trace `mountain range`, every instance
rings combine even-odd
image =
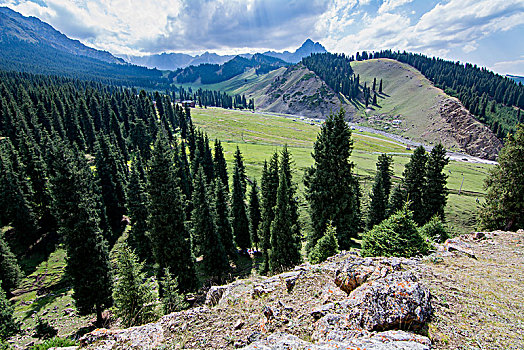
[[[156,68],[162,70],[175,70],[179,68],[184,68],[190,66],[197,66],[201,64],[223,64],[235,57],[235,55],[220,55],[215,53],[211,53],[207,51],[200,55],[190,56],[192,55],[181,53],[166,53],[138,56],[126,55],[120,56],[126,61],[132,64],[144,66],[150,68]],[[315,53],[323,53],[328,51],[319,43],[308,39],[297,49],[293,52],[286,51],[282,52],[270,51],[262,52],[263,55],[277,58],[288,63],[297,63],[303,58]],[[254,55],[246,53],[237,56],[249,59]]]

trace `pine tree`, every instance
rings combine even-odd
[[[93,175],[88,165],[84,159],[77,157],[68,149],[59,144],[53,151],[55,176],[51,180],[51,185],[54,209],[59,225],[59,233],[64,239],[67,252],[67,262],[66,271],[70,278],[74,292],[73,296],[77,309],[81,315],[86,315],[96,311],[98,325],[102,324],[102,312],[104,308],[110,306],[112,302],[111,294],[112,290],[111,274],[107,243],[103,238],[99,225],[100,219],[100,213],[96,207],[96,196],[92,185]]]
[[[379,88],[379,94],[383,93],[382,92],[383,82],[382,84],[382,79],[380,79]]]
[[[137,326],[152,321],[156,318],[154,298],[152,288],[148,283],[144,272],[143,271],[144,263],[140,263],[138,257],[126,243],[121,243],[118,249],[116,262],[115,281],[113,292],[113,297],[118,316],[125,327]]]
[[[376,91],[373,96],[373,99],[372,104],[375,106],[377,106],[377,96]]]
[[[338,243],[335,236],[336,230],[334,227],[328,224],[325,235],[319,240],[315,246],[311,251],[309,255],[309,262],[312,264],[317,264],[322,262],[326,260],[330,257],[338,253]]]
[[[406,165],[403,173],[404,179],[404,187],[409,205],[409,209],[413,214],[413,219],[418,225],[422,225],[425,223],[426,217],[425,209],[423,200],[425,184],[426,184],[426,176],[427,154],[423,146],[420,146],[416,148],[409,161]]]
[[[482,205],[479,211],[480,221],[479,226],[484,229],[494,230],[498,229],[509,230],[513,230],[524,229],[524,124],[518,124],[516,134],[507,136],[504,146],[499,154],[498,161],[499,164],[490,170],[488,177],[485,181],[485,187],[487,191],[486,200]]]
[[[140,158],[136,157],[131,166],[131,174],[127,192],[127,208],[132,225],[129,234],[129,244],[135,251],[141,260],[151,260],[151,247],[149,238],[147,237],[148,225],[148,207],[148,195],[146,189],[146,185],[144,182],[144,170]]]
[[[7,298],[4,290],[0,287],[0,348],[3,344],[2,339],[7,339],[12,336],[16,334],[19,330],[19,326],[16,321],[14,315],[14,307]],[[0,284],[2,284],[1,280]]]
[[[376,89],[376,77],[374,77],[372,89],[374,92]]]
[[[235,239],[236,245],[243,251],[251,247],[251,244],[249,232],[249,223],[246,211],[246,205],[244,201],[245,194],[244,190],[244,186],[242,182],[242,168],[237,160],[235,164],[233,176],[233,185],[231,203],[232,224],[233,232]],[[240,155],[240,164],[242,164],[241,159]]]
[[[259,232],[260,243],[260,247],[262,251],[263,258],[263,262],[261,266],[260,272],[264,274],[269,273],[269,250],[271,249],[270,238],[271,227],[274,217],[274,208],[276,204],[276,197],[279,181],[278,166],[278,152],[275,152],[271,158],[269,168],[266,161],[264,164],[261,181],[261,220]]]
[[[214,162],[215,176],[221,180],[226,192],[229,192],[229,183],[227,170],[227,166],[223,151],[223,148],[220,141],[216,138],[214,149]]]
[[[101,135],[98,139],[96,147],[97,150],[95,159],[96,161],[96,171],[100,184],[101,194],[111,231],[107,237],[108,241],[112,245],[122,232],[121,222],[122,218],[125,213],[125,187],[124,180],[120,171],[118,161],[111,144],[105,135]]]
[[[227,192],[226,194],[222,181],[216,177],[215,182],[213,209],[214,222],[217,233],[221,239],[224,248],[226,253],[231,259],[235,259],[237,251],[235,246],[230,219],[230,210],[228,205]]]
[[[307,250],[310,251],[324,234],[328,222],[332,221],[337,231],[337,239],[341,249],[348,249],[350,245],[350,238],[355,237],[361,226],[360,205],[360,193],[357,180],[352,173],[354,165],[349,159],[352,149],[351,131],[344,119],[344,112],[342,108],[337,115],[330,115],[323,125],[315,143],[313,153],[314,165],[307,169],[304,180],[312,225],[312,229],[308,238]]]
[[[426,170],[426,184],[424,190],[424,203],[426,216],[424,222],[428,222],[433,216],[437,215],[442,220],[444,220],[444,211],[447,201],[448,191],[446,187],[448,176],[443,172],[444,168],[449,162],[449,158],[446,157],[446,151],[440,143],[431,150],[428,158]]]
[[[220,281],[222,277],[230,268],[226,253],[221,238],[218,233],[214,224],[211,209],[209,204],[210,202],[206,185],[206,179],[203,169],[199,168],[194,180],[193,205],[193,210],[191,222],[191,234],[196,247],[195,251],[198,251],[198,255],[203,255],[203,269],[207,276],[212,277],[216,277]]]
[[[367,225],[368,229],[371,229],[374,225],[379,223],[386,218],[389,198],[391,187],[391,181],[392,171],[391,167],[392,161],[392,157],[385,154],[381,154],[378,159],[377,166],[377,172],[375,177],[375,181],[373,185],[371,196],[370,206],[368,214]]]
[[[238,172],[240,181],[242,186],[243,195],[244,199],[246,194],[247,188],[247,180],[245,167],[243,162],[243,158],[238,146],[237,147],[234,157],[234,165],[236,170],[237,168]]]
[[[3,234],[0,233],[0,288],[6,291],[7,296],[11,296],[13,291],[16,289],[19,284],[22,274],[16,258],[12,252],[8,244],[5,240]]]
[[[406,201],[406,195],[404,190],[402,184],[398,184],[393,190],[389,201],[387,212],[388,217],[398,210],[403,207]]]
[[[168,268],[164,269],[164,276],[161,282],[163,292],[162,301],[164,315],[174,312],[180,311],[188,307],[188,304],[184,301],[184,297],[179,293],[178,288],[178,283],[177,279],[173,277]]]
[[[258,234],[261,218],[260,205],[258,196],[257,183],[254,179],[251,186],[251,190],[249,194],[249,224],[251,240],[255,248],[258,249],[260,239]]]
[[[151,245],[154,258],[159,268],[157,273],[160,280],[165,268],[169,268],[173,272],[179,283],[182,292],[193,290],[196,286],[196,276],[193,258],[191,252],[191,244],[189,234],[184,224],[185,217],[181,194],[173,164],[173,153],[161,133],[154,145],[152,158],[149,165],[148,178],[149,208],[149,224]]]
[[[300,246],[297,238],[294,233],[297,222],[294,222],[292,216],[292,206],[290,202],[290,196],[288,184],[284,167],[281,166],[279,177],[279,184],[277,192],[277,203],[275,209],[275,217],[271,225],[271,234],[270,239],[271,249],[269,255],[269,266],[271,272],[279,272],[292,267],[300,263]]]

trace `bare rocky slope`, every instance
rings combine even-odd
[[[343,252],[318,265],[304,264],[289,272],[267,278],[255,277],[212,288],[208,293],[205,305],[162,317],[158,322],[128,329],[98,329],[81,338],[81,349],[210,349],[233,348],[258,349],[468,349],[522,349],[524,345],[524,275],[524,231],[516,233],[506,232],[476,233],[449,240],[428,257],[408,259],[392,258],[362,258],[355,252]]]

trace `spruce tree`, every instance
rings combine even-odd
[[[162,302],[163,307],[164,315],[174,312],[180,311],[188,307],[188,304],[184,301],[184,297],[179,293],[178,288],[178,283],[177,279],[173,277],[168,268],[164,269],[164,276],[160,283],[163,291]]]
[[[389,198],[389,196],[391,189],[391,181],[392,171],[391,167],[392,161],[392,157],[385,154],[381,154],[378,159],[377,166],[377,171],[372,189],[370,205],[367,222],[368,229],[371,229],[375,224],[379,223],[386,218]]]
[[[444,211],[447,201],[448,190],[446,187],[448,175],[443,172],[444,168],[449,162],[449,158],[446,157],[446,151],[440,143],[431,150],[428,158],[426,170],[426,184],[424,190],[424,203],[426,216],[424,222],[428,222],[433,216],[437,215],[442,220],[444,220]]]
[[[152,288],[149,284],[143,271],[144,263],[140,263],[138,257],[128,245],[124,241],[118,248],[116,261],[115,282],[113,292],[113,298],[117,312],[116,313],[124,327],[131,327],[147,323],[152,321],[156,318],[154,298]]]
[[[231,201],[232,226],[236,244],[242,251],[244,251],[251,247],[249,228],[249,223],[246,211],[246,205],[244,201],[245,194],[244,190],[245,190],[242,180],[243,176],[243,169],[240,155],[240,164],[236,159],[233,176],[233,185]],[[238,148],[237,149],[237,153],[239,153]]]
[[[269,250],[271,249],[270,240],[271,225],[274,218],[274,208],[276,204],[276,200],[279,181],[279,171],[278,152],[275,152],[272,157],[268,166],[267,162],[265,161],[261,180],[261,220],[259,238],[260,236],[260,243],[263,256],[263,262],[261,268],[261,273],[265,273],[269,272]]]
[[[230,219],[230,211],[228,203],[227,195],[222,182],[218,177],[215,181],[213,208],[213,214],[215,227],[226,253],[231,259],[235,259],[237,251],[235,246]]]
[[[159,268],[157,272],[159,279],[162,278],[164,269],[168,268],[172,271],[179,282],[181,292],[192,291],[196,286],[196,276],[194,263],[191,251],[190,237],[184,223],[185,219],[182,197],[176,176],[176,170],[173,165],[173,152],[160,132],[155,144],[148,172],[149,214],[149,235],[154,258]]]
[[[127,208],[132,227],[129,232],[129,244],[135,251],[141,260],[151,260],[151,247],[149,238],[147,237],[148,227],[148,207],[148,195],[146,189],[146,185],[144,182],[144,170],[140,158],[137,156],[133,161],[131,167],[131,174],[127,192]]]
[[[406,195],[402,184],[398,184],[400,185],[395,186],[391,194],[389,202],[387,211],[387,215],[388,217],[398,210],[403,207],[406,201]]]
[[[379,94],[383,93],[382,92],[383,82],[382,84],[382,79],[380,79],[379,88]]]
[[[108,241],[112,245],[122,232],[121,222],[122,218],[125,213],[125,185],[123,177],[121,173],[117,157],[114,152],[113,148],[108,139],[105,135],[101,135],[97,140],[96,151],[96,171],[99,181],[102,198],[111,231],[107,237]]]
[[[309,262],[312,264],[317,264],[322,262],[326,260],[330,257],[338,253],[338,243],[335,236],[336,230],[334,227],[328,224],[325,235],[319,240],[315,246],[311,251],[309,255]]]
[[[255,248],[258,249],[260,239],[258,234],[261,218],[260,205],[258,196],[257,183],[254,179],[251,186],[251,190],[249,194],[249,224],[251,240]]]
[[[279,184],[277,192],[277,203],[275,207],[275,217],[271,225],[271,230],[270,241],[271,249],[269,255],[269,266],[271,273],[280,272],[296,265],[300,263],[300,248],[299,241],[295,235],[295,227],[298,223],[293,221],[292,208],[290,201],[290,197],[288,183],[284,167],[281,167],[279,175]]]
[[[3,235],[0,232],[0,288],[5,289],[7,295],[11,296],[13,291],[16,289],[20,282],[22,274],[16,258],[14,254],[12,253],[10,248]]]
[[[229,192],[229,183],[228,177],[226,160],[225,160],[223,148],[220,141],[216,138],[214,148],[214,162],[215,176],[221,180],[226,192]]]
[[[350,238],[355,237],[361,226],[360,201],[360,193],[357,179],[352,173],[354,165],[349,159],[352,149],[351,131],[344,119],[344,110],[335,115],[330,115],[323,125],[315,143],[313,153],[314,165],[306,171],[304,182],[306,189],[306,198],[309,203],[309,210],[312,223],[312,229],[308,238],[307,250],[310,251],[324,234],[328,222],[332,221],[337,231],[337,239],[341,249],[348,249],[350,245]]]
[[[237,145],[236,151],[234,157],[234,166],[239,175],[240,182],[242,186],[243,195],[244,199],[246,194],[247,188],[247,181],[246,172],[243,160],[243,158],[238,146]]]
[[[55,174],[50,181],[52,190],[53,206],[59,225],[59,233],[64,239],[67,252],[67,260],[66,273],[69,275],[74,292],[73,296],[77,309],[81,315],[86,315],[95,311],[97,315],[97,326],[102,324],[102,310],[111,305],[112,280],[110,266],[107,243],[103,238],[102,231],[99,226],[101,213],[97,210],[94,189],[92,185],[93,175],[85,159],[75,155],[63,145],[58,145],[52,150],[54,162],[53,167]]]
[[[518,124],[516,134],[507,136],[504,146],[499,154],[498,165],[491,169],[485,182],[485,186],[487,193],[485,201],[480,208],[480,222],[479,226],[483,229],[496,230],[496,229],[513,230],[524,229],[524,124]]]
[[[426,176],[427,154],[423,146],[420,146],[416,148],[409,161],[406,165],[403,173],[404,179],[404,187],[409,205],[408,209],[413,213],[413,219],[419,226],[425,224],[426,216],[424,202],[424,191],[426,183]]]
[[[214,224],[210,204],[210,199],[208,195],[206,180],[204,171],[201,167],[197,173],[194,180],[194,190],[192,198],[193,202],[193,209],[191,223],[191,234],[196,247],[194,247],[198,254],[203,256],[203,269],[206,275],[210,277],[216,277],[220,281],[222,277],[230,268],[226,253],[221,238],[218,233]]]

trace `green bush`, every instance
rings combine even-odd
[[[0,287],[0,339],[6,339],[18,332],[19,328],[18,324],[13,317],[14,309],[11,303],[6,297],[4,290]]]
[[[323,237],[319,240],[311,251],[309,255],[309,260],[311,264],[316,264],[320,263],[324,261],[329,257],[335,255],[338,251],[338,242],[335,236],[336,231],[334,227],[329,224]]]
[[[57,347],[63,347],[74,346],[78,345],[76,342],[71,339],[67,338],[54,337],[54,338],[49,339],[40,344],[34,346],[29,349],[34,350],[46,350],[50,348]]]
[[[450,236],[447,229],[445,225],[438,216],[433,216],[431,220],[424,225],[424,226],[420,228],[420,232],[423,237],[428,238],[438,243],[442,243],[446,241]]]
[[[380,256],[411,257],[416,255],[425,254],[429,251],[430,243],[420,233],[412,217],[412,212],[408,210],[407,203],[403,209],[398,211],[394,214],[363,235],[361,256]]]

